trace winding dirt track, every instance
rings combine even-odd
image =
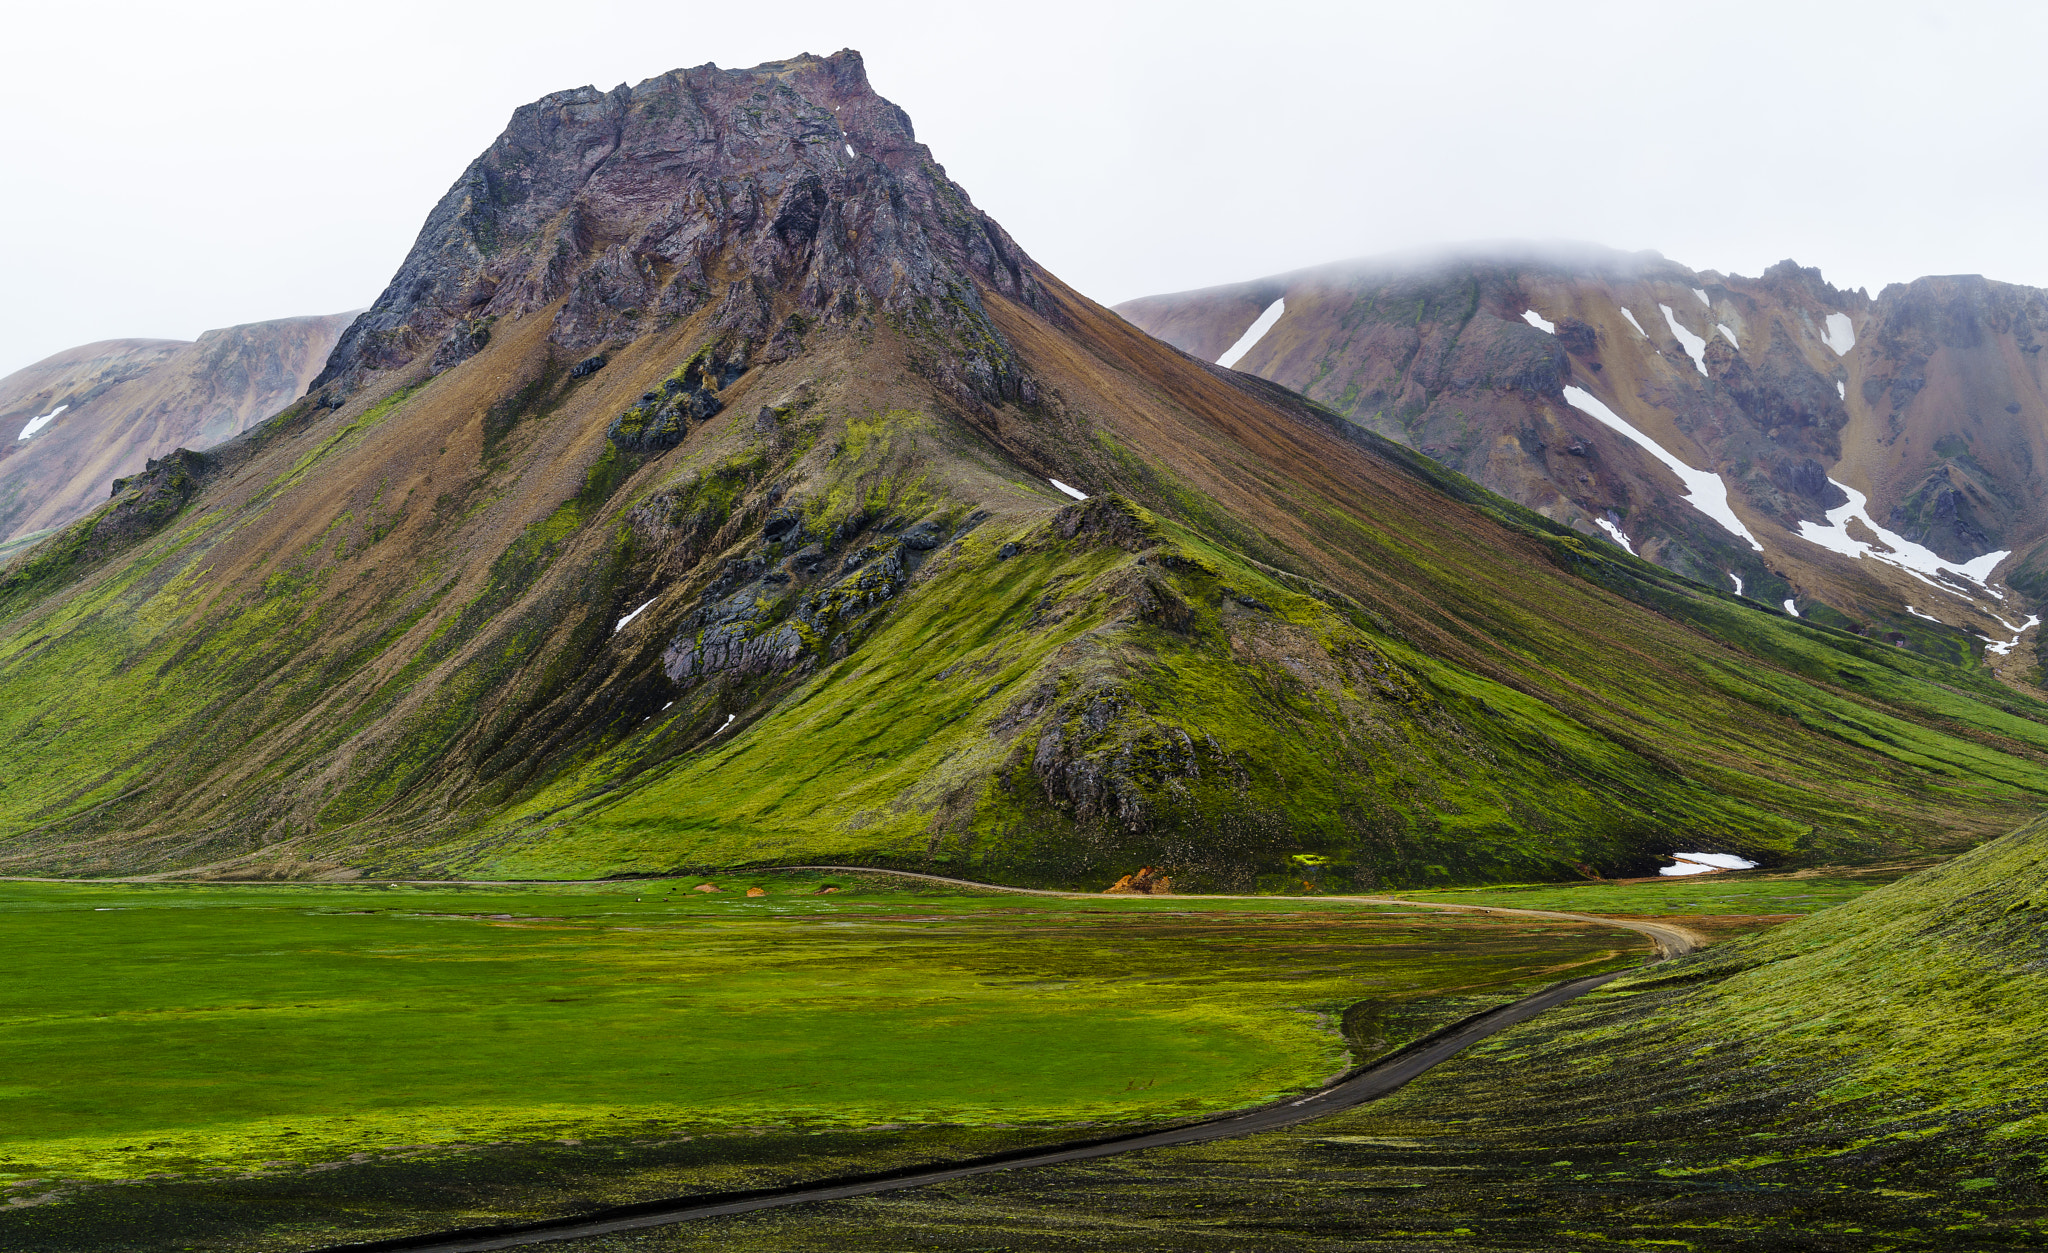
[[[1636,931],[1652,940],[1662,960],[1682,956],[1706,945],[1709,941],[1699,933],[1672,924],[1636,919],[1552,911],[1411,901],[1393,897],[1336,895],[1296,898],[1203,894],[1179,897],[1190,902],[1221,899],[1273,901],[1279,899],[1319,902],[1389,905],[1450,911],[1576,921]],[[1020,888],[913,872],[830,865],[803,865],[765,868],[776,870],[805,870],[911,878],[983,891],[1105,901],[1173,899],[1177,898]]]
[[[879,1174],[845,1177],[777,1188],[650,1201],[574,1217],[526,1224],[474,1228],[330,1247],[320,1253],[370,1253],[379,1249],[417,1253],[480,1253],[814,1202],[840,1200],[946,1182],[994,1171],[1048,1166],[1147,1149],[1200,1143],[1270,1131],[1319,1118],[1381,1098],[1480,1040],[1598,988],[1628,971],[1622,970],[1572,980],[1455,1023],[1309,1095],[1159,1131],[1104,1137]],[[1571,920],[1627,929],[1649,937],[1663,960],[1689,953],[1705,942],[1697,934],[1671,924],[1559,912],[1415,902],[1386,897],[1312,897],[1317,900]],[[774,869],[893,875],[987,891],[1111,901],[1140,898],[1004,887],[932,875],[844,866],[789,866]],[[1270,897],[1218,897],[1206,895],[1185,900],[1274,899]]]

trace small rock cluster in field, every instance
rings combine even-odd
[[[1103,894],[1132,894],[1161,895],[1170,894],[1172,879],[1150,866],[1143,866],[1136,873],[1123,875],[1111,887],[1104,889]]]

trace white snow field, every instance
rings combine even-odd
[[[1234,344],[1215,363],[1226,368],[1235,368],[1237,362],[1251,350],[1277,322],[1284,315],[1285,309],[1284,297],[1269,305]]]
[[[1613,538],[1616,542],[1632,555],[1636,555],[1630,540],[1618,526],[1604,517],[1597,517],[1593,520]]]
[[[1670,305],[1659,304],[1658,307],[1662,312],[1671,330],[1703,376],[1709,374],[1704,360],[1705,340],[1684,327],[1678,322]]]
[[[1048,479],[1049,483],[1057,489],[1076,500],[1087,500],[1088,495],[1057,479]]]
[[[2019,641],[2026,631],[2038,625],[2041,620],[2038,616],[2030,616],[2026,622],[2017,628],[2014,638],[2002,643],[1987,645],[1987,651],[2000,655],[2009,654]]]
[[[1783,603],[1784,609],[1789,615],[1796,618],[1802,616],[1797,609],[1793,598],[1786,598]]]
[[[1838,397],[1846,401],[1846,386],[1844,381],[1837,380]]]
[[[1856,341],[1851,320],[1847,315],[1840,313],[1830,313],[1826,319],[1826,330],[1822,336],[1823,342],[1839,355],[1844,355],[1854,347]]]
[[[32,418],[17,435],[17,440],[26,440],[46,426],[68,408],[69,404],[56,406],[50,413]]]
[[[1632,311],[1625,307],[1621,307],[1620,311],[1643,339],[1650,338],[1640,325]]]
[[[1762,546],[1729,506],[1726,484],[1718,474],[1693,468],[1674,456],[1582,388],[1568,386],[1563,389],[1564,398],[1574,407],[1630,438],[1670,468],[1688,488],[1687,501],[1731,533],[1748,542],[1754,551],[1762,551]]]
[[[1867,497],[1854,489],[1830,479],[1849,498],[1845,505],[1826,511],[1826,526],[1802,519],[1798,534],[1808,541],[1850,557],[1867,557],[1899,567],[1945,592],[1967,599],[1960,591],[1942,585],[1932,577],[1945,570],[1985,587],[1993,569],[2010,554],[2010,550],[1991,551],[1965,563],[1948,562],[1930,550],[1876,524],[1866,511]],[[1846,524],[1851,517],[1864,524],[1891,552],[1883,552],[1848,535]]]
[[[651,599],[616,621],[614,634],[623,629],[649,607],[653,604],[658,597]]]
[[[1707,873],[1717,870],[1740,870],[1752,868],[1757,864],[1752,861],[1732,854],[1696,853],[1675,853],[1667,855],[1678,861],[1677,865],[1660,868],[1659,875],[1672,876]]]
[[[1692,291],[1704,306],[1711,308],[1711,300],[1707,293],[1704,289],[1697,288],[1693,288]]]
[[[1526,310],[1522,316],[1524,320],[1534,327],[1548,333],[1555,334],[1555,323],[1544,318],[1533,310]]]
[[[1734,585],[1735,591],[1738,596],[1743,595],[1743,582],[1740,576],[1732,572],[1727,572]]]
[[[1729,342],[1733,346],[1740,350],[1740,345],[1735,332],[1726,325],[1717,323],[1716,328]]]

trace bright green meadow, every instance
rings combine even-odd
[[[1344,1035],[1342,1011],[1363,1001],[1394,1010],[1354,1019],[1414,1033],[1530,986],[1644,960],[1648,946],[1611,928],[1297,900],[1071,899],[923,892],[846,877],[763,875],[699,894],[692,879],[534,888],[0,883],[0,944],[10,961],[0,1005],[0,1186],[303,1166],[431,1146],[570,1140],[617,1143],[752,1127],[804,1130],[914,1124],[1049,1126],[1169,1120],[1254,1103],[1317,1084],[1389,1038]]]

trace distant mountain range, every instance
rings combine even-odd
[[[230,406],[113,483],[113,496],[0,572],[0,868],[8,872],[581,877],[798,861],[929,868],[1012,882],[1104,886],[1144,864],[1191,890],[1365,886],[1652,873],[1664,852],[1733,853],[1772,865],[1952,846],[2011,828],[2048,798],[2048,704],[1996,680],[1962,630],[1890,609],[1901,588],[1946,618],[2004,637],[1981,543],[2019,545],[2034,513],[1892,489],[1845,459],[1876,398],[1912,408],[1942,387],[1948,341],[1792,268],[1740,283],[1611,253],[1579,267],[1467,262],[1416,272],[1355,268],[1159,302],[1165,343],[1066,287],[975,205],[846,52],[555,93],[523,108],[444,196],[376,304],[346,328],[301,400],[213,446],[269,402]],[[1963,574],[1836,558],[1788,531],[1840,503],[1829,474],[1873,494]],[[70,397],[184,377],[206,344],[83,353],[76,380],[21,389],[16,432]],[[289,396],[336,319],[236,340],[275,370],[214,371],[179,395]],[[1287,309],[1233,371],[1210,363],[1284,295]],[[2017,467],[1974,426],[1943,464]],[[67,409],[9,457],[73,428]]]
[[[2038,635],[2013,644],[2048,585],[2048,402],[2040,351],[2048,336],[2048,292],[1966,276],[1924,278],[1869,294],[1835,289],[1816,271],[1786,260],[1753,279],[1692,270],[1655,254],[1508,244],[1451,253],[1338,263],[1239,284],[1133,300],[1116,308],[1134,324],[1205,360],[1221,359],[1304,394],[1355,424],[1418,450],[1537,512],[1695,578],[1839,627],[1944,657],[1968,650],[2011,677],[2039,684]]]
[[[66,350],[0,379],[0,543],[70,523],[107,500],[113,480],[142,471],[147,461],[179,448],[204,449],[242,432],[302,396],[354,314],[281,319],[205,332],[195,341],[136,339],[107,340]]]

